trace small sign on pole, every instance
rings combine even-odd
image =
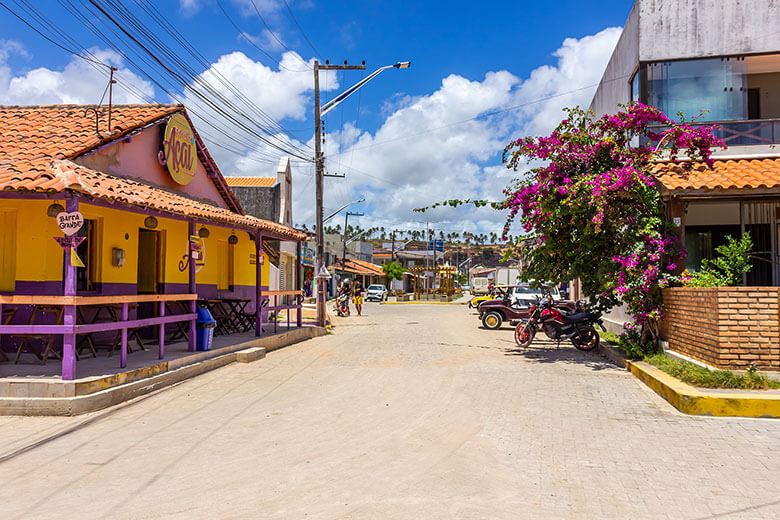
[[[317,278],[330,279],[331,275],[325,266],[323,265],[317,275]]]
[[[84,217],[80,212],[76,211],[74,212],[60,212],[56,218],[58,226],[66,235],[71,236],[78,232],[82,227],[84,223]]]

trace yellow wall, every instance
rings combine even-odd
[[[9,227],[15,222],[15,279],[26,281],[61,281],[63,250],[52,237],[63,235],[57,226],[55,219],[47,216],[47,207],[55,201],[43,200],[18,200],[2,199],[0,203],[0,215],[15,215],[15,218],[0,218],[0,226]],[[144,227],[144,214],[105,208],[82,203],[78,208],[86,219],[97,220],[97,247],[100,252],[96,267],[96,282],[136,284],[138,271],[138,229]],[[186,221],[157,217],[164,260],[161,271],[162,282],[188,284],[188,271],[178,269],[188,250],[188,226]],[[226,247],[232,229],[207,225],[210,235],[204,240],[205,264],[196,275],[196,283],[217,285],[221,270],[227,270],[227,253],[220,262],[217,244],[222,241]],[[255,285],[256,266],[250,264],[250,255],[255,253],[255,245],[245,230],[235,230],[238,241],[234,246],[234,285]],[[126,261],[122,267],[112,265],[112,248],[124,249]],[[268,263],[264,261],[262,273],[263,285],[268,285]],[[0,245],[6,248],[13,247],[13,240],[5,240]],[[4,236],[14,236],[14,231],[0,229]],[[64,207],[65,201],[57,201]]]

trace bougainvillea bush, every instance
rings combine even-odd
[[[680,272],[676,263],[684,254],[671,226],[665,217],[660,195],[651,172],[653,161],[662,157],[674,159],[684,156],[683,168],[690,168],[691,160],[700,160],[711,167],[713,147],[725,145],[715,135],[711,126],[693,126],[672,121],[655,108],[632,102],[617,113],[599,118],[577,108],[567,110],[568,117],[547,137],[519,139],[510,143],[503,152],[506,166],[517,170],[527,159],[546,164],[532,169],[521,179],[505,190],[506,198],[500,207],[509,210],[504,236],[516,218],[528,234],[523,252],[529,264],[524,274],[526,279],[547,280],[556,283],[580,278],[584,292],[599,309],[607,310],[623,302],[642,331],[643,338],[656,336],[658,320],[662,319],[660,290],[679,279],[674,274]],[[643,146],[638,140],[643,134],[660,144]],[[663,125],[666,129],[660,134],[653,133],[650,125]]]

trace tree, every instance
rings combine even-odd
[[[400,263],[394,261],[385,264],[381,267],[383,271],[390,281],[396,279],[400,280],[403,276],[404,270]]]
[[[517,170],[523,160],[539,160],[547,164],[533,169],[506,190],[507,198],[501,206],[509,211],[504,236],[518,213],[523,228],[528,234],[524,254],[529,263],[524,277],[556,283],[580,278],[584,292],[604,311],[623,301],[642,331],[642,341],[656,337],[658,320],[662,319],[661,289],[678,280],[676,263],[683,253],[670,223],[665,220],[661,199],[651,172],[653,161],[663,156],[660,148],[631,144],[642,135],[669,145],[669,157],[675,161],[681,151],[692,160],[701,160],[712,167],[712,147],[724,145],[709,126],[694,127],[670,120],[658,109],[634,102],[615,114],[596,119],[592,115],[577,108],[568,110],[568,117],[547,137],[517,139],[506,147],[503,157],[508,167]],[[651,130],[651,124],[664,125],[667,129],[659,135]],[[682,167],[690,169],[692,164],[689,160]]]

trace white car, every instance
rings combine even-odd
[[[373,300],[378,301],[386,301],[388,296],[388,291],[386,287],[382,285],[378,284],[368,286],[364,300],[369,301]]]

